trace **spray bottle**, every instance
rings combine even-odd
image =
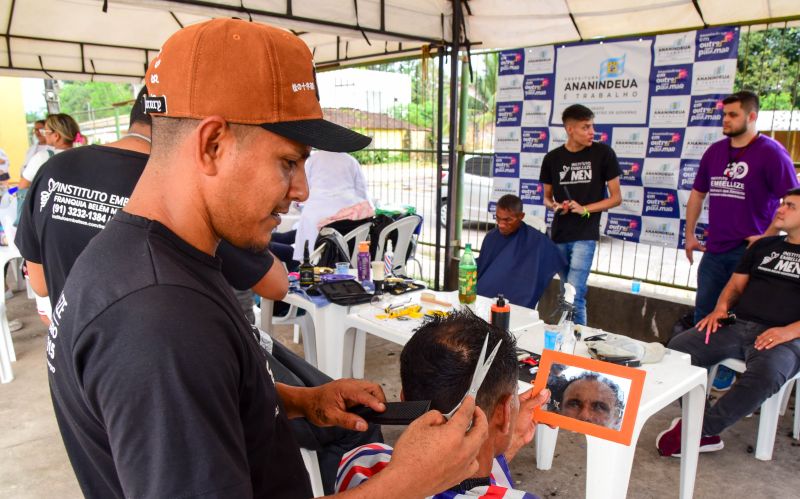
[[[561,351],[568,353],[573,354],[576,346],[576,338],[574,332],[574,326],[573,322],[575,290],[574,286],[568,283],[564,283],[564,298],[563,311],[558,326],[562,342]]]
[[[491,305],[491,324],[507,331],[510,329],[510,304],[504,300],[504,294],[499,294],[497,297],[496,303]]]

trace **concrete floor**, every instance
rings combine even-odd
[[[13,366],[16,380],[0,386],[0,498],[73,498],[81,495],[58,432],[49,397],[44,359],[45,328],[39,321],[32,301],[26,299],[23,293],[18,293],[8,302],[8,318],[21,318],[26,327],[12,334],[18,360]],[[724,433],[725,449],[717,453],[700,455],[695,498],[738,497],[769,498],[800,498],[800,444],[790,438],[792,409],[779,424],[773,461],[763,462],[755,459],[747,450],[755,441],[757,417],[743,420]],[[580,435],[561,431],[552,470],[536,471],[533,446],[523,449],[511,465],[518,487],[543,497],[581,498],[585,496],[585,439]],[[680,411],[676,403],[647,421],[639,440],[628,494],[630,498],[678,498],[679,459],[658,457],[653,440]],[[374,338],[368,338],[367,348],[366,377],[381,384],[389,400],[399,399],[399,346]],[[288,327],[275,332],[280,340],[301,352],[302,345],[292,345]],[[392,443],[400,432],[395,428],[384,428],[387,442]]]

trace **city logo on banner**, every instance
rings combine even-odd
[[[621,186],[621,203],[620,205],[609,210],[612,213],[616,213],[641,215],[644,203],[644,189],[641,187]]]
[[[521,100],[516,102],[499,102],[496,106],[496,126],[500,127],[507,126],[521,126],[522,106]]]
[[[548,128],[522,128],[521,147],[521,152],[538,153],[543,153],[548,151]]]
[[[520,187],[519,196],[523,204],[544,205],[543,196],[543,186],[538,181],[522,179],[520,182]]]
[[[679,241],[680,227],[680,222],[677,218],[673,220],[661,218],[642,217],[642,230],[640,236],[639,242],[654,245],[673,247],[677,246]]]
[[[695,227],[695,235],[698,240],[700,244],[705,245],[707,241],[708,235],[708,224],[704,223],[697,223]],[[680,236],[678,248],[681,249],[685,249],[686,245],[686,239],[685,234],[686,228],[686,224],[685,220],[681,220],[680,229]]]
[[[523,205],[523,212],[527,215],[544,220],[546,220],[547,214],[547,208],[543,205]]]
[[[689,159],[700,159],[710,145],[722,138],[721,129],[714,127],[687,127],[685,130],[685,138],[682,157]]]
[[[597,121],[605,124],[638,123],[644,124],[647,120],[647,99],[649,95],[649,81],[651,69],[651,55],[652,38],[636,41],[626,41],[601,44],[585,44],[558,48],[556,63],[553,120],[558,119],[565,108],[573,104],[578,103],[588,106],[594,113]]]
[[[692,190],[694,182],[700,164],[699,160],[693,159],[683,159],[680,163],[680,171],[679,176],[678,189],[685,190]]]
[[[674,96],[652,97],[651,101],[649,125],[653,128],[664,128],[685,127],[689,116],[690,96]]]
[[[507,194],[512,194],[515,196],[519,196],[519,188],[520,180],[517,178],[493,178],[493,189],[490,201],[497,201],[501,197]]]
[[[523,96],[522,86],[523,84],[523,75],[514,74],[499,76],[497,82],[496,101],[517,101],[522,100]]]
[[[642,224],[641,217],[633,215],[625,215],[609,213],[607,218],[604,233],[608,236],[628,241],[638,242],[640,238]]]
[[[519,128],[515,127],[497,127],[495,135],[495,152],[517,152],[520,150],[521,138],[521,132]]]
[[[605,144],[610,145],[612,137],[612,133],[613,127],[606,125],[594,125],[594,135],[593,142],[600,142]]]
[[[680,157],[683,140],[684,131],[681,129],[650,129],[647,152],[647,157],[676,158]]]
[[[652,93],[654,96],[677,95],[688,95],[691,93],[692,77],[692,64],[682,66],[654,67],[652,79]]]
[[[647,158],[644,162],[643,184],[647,187],[663,187],[673,189],[677,187],[679,175],[679,166],[680,160],[677,158],[672,159],[664,158]]]
[[[621,174],[619,178],[621,185],[630,186],[642,186],[643,163],[643,159],[622,158],[618,158]]]
[[[709,94],[729,94],[733,88],[736,71],[736,59],[725,59],[725,60],[698,62],[694,64],[694,70],[692,88],[692,95]]]
[[[648,129],[643,127],[614,127],[612,142],[612,147],[618,156],[629,157],[644,157],[646,153],[648,136]]]
[[[727,59],[736,59],[738,48],[738,35],[739,29],[734,27],[723,27],[701,30],[697,31],[696,37],[697,55],[696,60],[701,61]]]
[[[540,179],[541,167],[545,153],[522,153],[520,156],[521,167],[520,172],[520,178],[525,179]]]
[[[654,66],[660,66],[680,64],[690,64],[694,62],[695,50],[695,37],[693,32],[686,32],[682,33],[661,35],[656,36],[654,46]]]
[[[702,96],[692,96],[691,100],[690,111],[688,126],[722,127],[723,101],[726,95],[704,95]]]
[[[642,213],[645,216],[672,218],[678,219],[680,216],[680,210],[677,191],[672,189],[650,188],[644,188],[644,209]]]
[[[524,74],[534,74],[553,73],[555,49],[552,45],[547,46],[532,47],[525,50],[525,63]]]
[[[500,76],[510,74],[523,74],[523,49],[518,49],[516,50],[500,52],[498,73]]]
[[[537,99],[553,100],[554,80],[553,75],[526,75],[522,86],[524,99],[528,100]]]
[[[498,153],[494,155],[493,170],[493,177],[509,177],[518,178],[519,176],[520,160],[519,154]]]
[[[526,100],[523,104],[523,114],[521,122],[522,126],[546,126],[549,122],[551,105],[551,101],[533,100]]]

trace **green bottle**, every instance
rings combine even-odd
[[[471,248],[471,244],[468,243],[461,257],[459,265],[459,300],[461,304],[470,304],[476,302],[477,292],[477,265]]]

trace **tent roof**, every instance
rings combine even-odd
[[[169,35],[181,27],[216,17],[237,17],[282,26],[295,32],[309,45],[319,66],[352,64],[416,53],[425,44],[451,40],[452,3],[448,0],[108,0],[0,0],[0,74],[68,79],[93,78],[105,80],[137,81],[143,76],[146,65]],[[733,24],[757,21],[800,19],[800,3],[796,0],[561,0],[463,0],[466,17],[466,36],[475,47],[498,49],[634,34],[697,28],[706,25]]]

